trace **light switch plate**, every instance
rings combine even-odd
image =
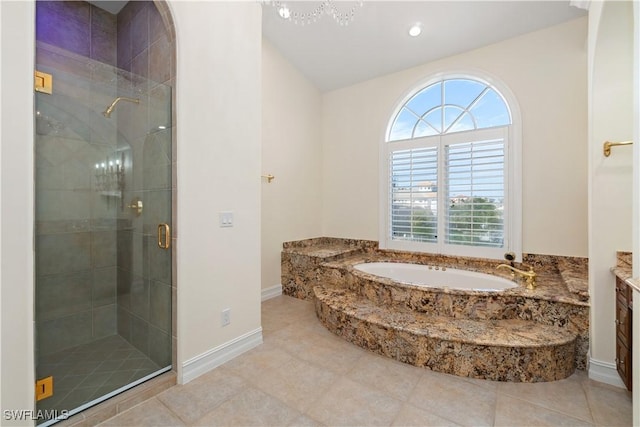
[[[234,220],[233,213],[234,212],[228,211],[224,212],[220,212],[219,215],[219,226],[222,227],[233,227]]]

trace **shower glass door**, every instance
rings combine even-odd
[[[37,408],[50,418],[50,414],[70,415],[170,369],[172,357],[172,276],[170,227],[172,223],[172,195],[171,88],[105,64],[38,42],[35,69],[53,76],[52,94],[36,93],[35,149],[36,221],[35,227],[36,275],[36,379],[52,377],[53,394],[38,401]],[[49,424],[56,420],[46,419],[40,423]]]

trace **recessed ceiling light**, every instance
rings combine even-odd
[[[419,36],[421,34],[422,30],[422,24],[420,23],[416,23],[410,27],[408,32],[410,36],[415,37]]]

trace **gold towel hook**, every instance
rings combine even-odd
[[[633,141],[631,141],[615,142],[605,141],[603,145],[603,152],[605,157],[609,157],[611,153],[611,148],[615,146],[620,146],[629,145],[633,144]]]
[[[266,178],[268,183],[271,183],[275,178],[275,176],[270,174],[266,175],[261,175],[261,177]]]

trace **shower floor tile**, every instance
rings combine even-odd
[[[38,379],[53,375],[54,395],[37,403],[37,410],[71,410],[107,394],[132,382],[161,369],[158,365],[120,336],[114,335],[39,358],[36,371]]]

